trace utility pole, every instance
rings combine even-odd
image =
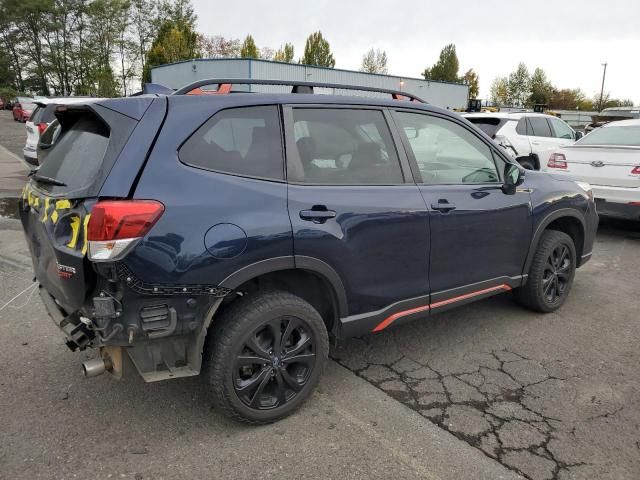
[[[603,101],[603,95],[605,79],[607,66],[609,64],[606,62],[601,65],[604,67],[602,81],[601,92],[599,106],[599,111],[602,111]]]

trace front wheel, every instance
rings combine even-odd
[[[244,423],[257,424],[270,423],[293,413],[308,397],[318,384],[321,373],[327,362],[329,347],[327,330],[319,313],[309,304],[300,298],[287,292],[272,291],[255,294],[236,300],[217,321],[209,339],[203,364],[206,382],[209,384],[217,404],[229,416]]]
[[[566,301],[574,279],[576,266],[576,254],[574,242],[570,236],[563,232],[551,230],[547,230],[542,235],[539,242],[530,268],[527,283],[514,291],[516,299],[521,305],[536,311],[546,313],[557,310]]]

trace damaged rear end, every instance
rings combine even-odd
[[[141,327],[132,324],[131,328],[118,320],[123,317],[121,292],[116,264],[146,234],[163,212],[163,204],[152,200],[132,200],[135,185],[166,114],[167,105],[165,97],[145,96],[57,107],[56,116],[62,128],[59,140],[47,153],[47,160],[31,177],[23,191],[20,204],[20,215],[41,297],[55,325],[64,332],[67,346],[74,351],[94,347],[101,347],[101,358],[83,365],[85,375],[90,376],[109,370],[119,376],[122,370],[121,346],[130,344]]]

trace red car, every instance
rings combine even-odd
[[[15,121],[26,122],[30,117],[36,107],[36,105],[31,98],[27,97],[17,97],[14,102],[13,109],[13,118]]]

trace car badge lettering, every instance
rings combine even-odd
[[[595,167],[600,167],[604,166],[604,162],[600,161],[593,161],[592,160],[591,165]]]
[[[57,269],[57,273],[60,278],[63,279],[67,280],[72,278],[76,273],[76,269],[73,267],[67,266],[56,262]]]

